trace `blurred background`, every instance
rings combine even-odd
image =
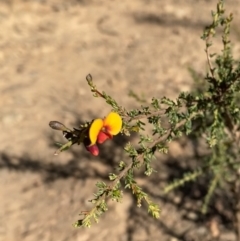
[[[207,189],[205,183],[186,187],[167,195],[163,195],[163,186],[194,166],[199,147],[187,140],[171,144],[169,156],[159,156],[154,164],[157,171],[149,179],[139,172],[137,179],[143,188],[162,209],[161,219],[155,220],[148,215],[146,206],[137,209],[135,200],[130,192],[126,191],[122,203],[109,202],[109,211],[90,229],[76,229],[71,226],[79,217],[80,211],[91,209],[91,205],[88,201],[96,190],[95,183],[99,181],[108,181],[108,172],[114,172],[118,162],[125,158],[121,147],[130,139],[121,137],[101,147],[101,156],[93,157],[80,146],[74,146],[70,151],[61,153],[58,157],[53,155],[56,148],[54,141],[65,142],[61,133],[51,130],[47,124],[52,120],[57,120],[70,127],[74,126],[97,117],[103,117],[110,111],[110,107],[102,100],[93,97],[85,80],[86,75],[90,73],[99,89],[108,93],[127,109],[139,106],[134,99],[128,96],[130,89],[142,96],[150,102],[152,97],[160,98],[164,96],[175,98],[180,91],[189,91],[193,86],[193,81],[188,69],[191,68],[204,75],[206,71],[206,59],[204,49],[204,43],[200,38],[204,27],[211,22],[210,12],[216,8],[217,1],[213,0],[111,0],[0,0],[0,195],[0,241],[85,241],[89,240],[122,241],[144,241],[148,240],[175,241],[181,240],[194,241],[212,240],[218,236],[220,240],[235,240],[231,206],[225,206],[221,193],[213,200],[210,214],[204,217],[200,214],[201,200]],[[240,15],[240,0],[228,0],[226,4],[227,12],[234,14],[232,37],[234,53],[239,56],[240,50],[240,33],[239,29]],[[220,37],[213,48],[219,49],[221,42]]]

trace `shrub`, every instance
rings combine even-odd
[[[98,89],[94,84],[90,73],[86,78],[95,98],[103,98],[113,111],[105,118],[101,118],[88,122],[76,129],[71,130],[59,122],[55,121],[50,122],[50,126],[54,129],[60,130],[69,141],[60,147],[56,154],[76,144],[83,143],[88,151],[94,155],[98,155],[98,144],[110,139],[120,131],[122,135],[130,136],[134,132],[138,134],[138,146],[130,142],[122,149],[128,154],[128,160],[122,160],[118,166],[118,172],[109,174],[109,184],[101,181],[96,184],[98,189],[92,201],[93,207],[90,211],[82,212],[82,218],[75,223],[75,227],[85,226],[90,227],[93,220],[98,221],[100,215],[107,210],[107,200],[111,199],[117,202],[121,200],[124,189],[130,189],[136,198],[137,206],[141,206],[142,202],[146,202],[148,206],[148,212],[155,218],[160,218],[160,209],[142,189],[137,183],[134,176],[134,170],[144,168],[145,176],[150,176],[153,172],[152,161],[157,152],[164,154],[168,153],[169,143],[184,136],[192,135],[196,138],[205,140],[209,150],[207,154],[192,172],[184,173],[182,177],[167,185],[164,191],[168,192],[190,182],[198,182],[198,177],[203,177],[209,180],[208,191],[203,201],[202,212],[206,213],[209,202],[216,188],[233,190],[236,214],[236,218],[239,224],[238,216],[240,205],[240,163],[239,158],[240,127],[239,123],[240,117],[239,101],[240,79],[240,61],[233,58],[231,44],[229,37],[231,22],[233,18],[232,14],[226,17],[223,1],[219,0],[216,11],[212,13],[212,23],[205,28],[202,37],[206,45],[205,49],[208,68],[207,72],[201,80],[202,86],[188,93],[180,93],[177,99],[173,100],[166,97],[159,99],[153,97],[150,104],[145,103],[136,109],[128,110],[117,103],[112,97]],[[211,53],[212,40],[218,30],[222,31],[222,51],[218,53]],[[144,134],[146,124],[150,125],[152,134],[148,136]],[[137,100],[141,100],[136,93],[130,93]],[[195,72],[191,70],[193,76],[197,76]]]

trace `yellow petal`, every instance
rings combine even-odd
[[[97,140],[97,137],[99,133],[103,126],[103,120],[101,119],[95,119],[92,123],[89,129],[89,138],[91,142],[91,145],[95,144]]]
[[[106,129],[109,134],[113,135],[117,135],[120,131],[122,127],[122,120],[119,114],[114,112],[110,112],[106,118],[104,119],[103,124],[104,128]]]

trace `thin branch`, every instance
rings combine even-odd
[[[206,42],[206,49],[205,50],[208,64],[210,72],[211,72],[211,75],[214,79],[215,77],[214,72],[214,68],[213,67],[210,59],[209,48],[209,41],[208,43],[209,39],[207,37]]]
[[[148,114],[141,114],[137,116],[133,117],[129,117],[127,114],[124,116],[123,117],[124,120],[128,122],[132,121],[133,120],[138,120],[146,118],[148,118],[156,116],[161,116],[165,114],[166,110],[157,110],[159,111],[154,111]]]

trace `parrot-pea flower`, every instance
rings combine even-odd
[[[112,139],[114,135],[116,135],[121,131],[122,125],[122,120],[118,113],[112,112],[111,112],[103,119],[94,119],[89,128],[89,136],[88,136],[90,144],[87,145],[85,144],[87,150],[92,154],[96,156],[99,154],[99,150],[97,144],[95,143],[101,144],[107,140]]]

